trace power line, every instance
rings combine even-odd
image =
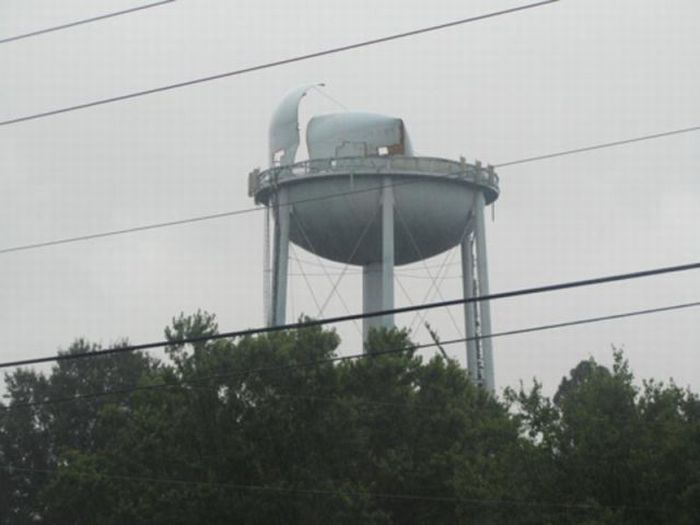
[[[426,33],[445,29],[456,26],[518,12],[558,2],[560,0],[546,0],[538,2],[463,19],[373,39],[329,49],[306,54],[231,71],[198,78],[98,100],[20,117],[0,122],[0,126],[4,126],[97,106],[135,98],[185,87],[193,85],[245,74],[302,61],[339,53]]]
[[[237,210],[206,215],[133,227],[55,240],[17,246],[8,248],[0,249],[0,255],[14,252],[23,251],[76,242],[136,232],[156,229],[185,224],[205,221],[262,211],[265,207],[250,207]],[[381,186],[353,190],[297,200],[278,205],[282,207],[313,202],[355,194],[371,192],[379,190]],[[393,184],[393,186],[412,184],[416,182],[412,180]]]
[[[700,302],[690,302],[655,308],[631,311],[615,314],[540,325],[476,336],[463,337],[437,342],[415,344],[369,353],[359,353],[280,366],[261,367],[241,370],[235,372],[201,376],[193,380],[189,380],[172,383],[159,383],[147,385],[137,385],[129,387],[89,393],[59,398],[52,398],[39,401],[12,404],[1,408],[8,410],[81,401],[116,395],[130,394],[135,392],[187,387],[195,387],[210,388],[212,386],[200,383],[214,379],[224,379],[263,373],[285,371],[294,369],[316,367],[320,365],[365,358],[373,358],[385,355],[393,355],[406,352],[433,348],[439,345],[447,346],[474,340],[499,338],[596,323],[692,308],[700,306]],[[314,399],[324,399],[329,400],[334,398],[321,398],[317,396],[308,396],[298,395],[294,397]],[[381,402],[371,402],[376,405]]]
[[[103,20],[110,18],[132,13],[174,2],[176,0],[163,0],[157,2],[128,9],[81,20],[52,27],[34,31],[2,39],[0,39],[0,44],[36,36],[81,25]]]
[[[497,168],[538,161],[563,156],[623,145],[665,137],[679,134],[692,132],[700,130],[700,126],[694,126],[692,127],[674,130],[648,135],[589,146],[536,156],[494,165]]]
[[[91,352],[55,355],[0,363],[0,368],[4,368],[93,357],[110,354],[118,354],[163,347],[231,338],[295,329],[299,329],[338,323],[361,319],[457,305],[502,299],[595,285],[700,269],[700,262],[687,264],[593,278],[514,290],[469,298],[456,299],[368,312],[359,313],[294,323],[233,331],[210,335],[185,338],[171,341],[161,341],[131,345],[125,345]]]
[[[35,249],[89,240],[131,233],[157,229],[173,226],[216,219],[259,211],[264,208],[252,207],[243,209],[176,220],[157,223],[90,234],[36,243],[22,245],[0,249],[0,254],[4,254]]]
[[[84,235],[21,245],[0,249],[0,255],[17,252],[43,248],[59,245],[157,229],[218,219],[262,211],[263,207],[251,207],[218,213],[203,215],[187,218],[107,231]],[[680,129],[585,147],[533,157],[529,157],[494,165],[495,168],[506,167],[561,156],[572,155],[604,148],[612,147],[645,140],[650,140],[700,130],[700,126]],[[290,206],[356,194],[377,191],[380,186],[368,188],[352,190],[316,197],[302,199],[279,205],[282,206]],[[415,183],[419,181],[410,180],[391,184],[394,187]]]
[[[409,500],[425,501],[439,503],[463,503],[475,505],[493,506],[543,507],[569,509],[596,510],[603,508],[621,508],[641,510],[665,510],[655,506],[629,505],[615,505],[576,503],[566,503],[523,500],[463,498],[458,496],[376,492],[352,490],[289,487],[268,485],[259,485],[224,482],[190,480],[167,478],[106,474],[101,472],[89,471],[78,472],[71,469],[70,474],[97,480],[102,479],[120,481],[187,486],[199,486],[216,487],[224,489],[284,495],[342,496],[344,497],[353,496],[370,497],[380,499]],[[61,469],[44,469],[21,467],[5,464],[0,464],[0,469],[10,472],[14,471],[49,475],[57,472]]]

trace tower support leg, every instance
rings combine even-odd
[[[270,326],[279,326],[286,324],[286,311],[289,246],[290,208],[287,204],[288,198],[286,188],[279,188],[275,205],[274,244],[272,287],[272,300],[268,317]]]
[[[478,282],[478,291],[480,296],[486,296],[490,294],[489,283],[485,229],[485,200],[482,192],[477,192],[475,200],[474,232],[477,276]],[[480,339],[483,365],[483,387],[490,392],[495,392],[495,384],[494,363],[491,337]],[[477,303],[479,311],[479,327],[482,335],[488,335],[492,333],[490,306],[489,301],[481,301]]]
[[[383,310],[382,289],[382,263],[372,263],[367,265],[363,266],[363,312],[369,312]],[[364,341],[367,342],[370,328],[375,327],[382,326],[382,318],[378,317],[365,317],[362,324]]]
[[[464,303],[465,330],[467,339],[466,343],[467,351],[467,368],[470,379],[477,385],[480,381],[478,347],[477,339],[478,334],[476,316],[476,312],[477,304],[472,302]],[[463,297],[466,299],[474,298],[477,294],[476,287],[475,264],[472,227],[473,229],[473,222],[468,227],[467,233],[464,236],[460,246],[461,250],[462,273],[463,287]]]
[[[394,305],[394,201],[393,188],[389,179],[383,179],[381,203],[382,260],[363,266],[363,311],[368,312],[392,309]],[[389,328],[394,327],[394,317],[392,313],[383,316],[373,317],[367,317],[363,319],[363,336],[366,343],[370,327],[383,326]]]
[[[271,264],[270,235],[270,216],[272,211],[268,205],[265,209],[264,218],[263,247],[263,312],[264,322],[266,326],[270,326],[272,322],[271,311],[271,273],[272,275]]]

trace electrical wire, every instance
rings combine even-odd
[[[130,387],[93,392],[60,398],[55,398],[23,403],[15,403],[1,408],[8,410],[66,403],[117,395],[123,395],[139,392],[176,388],[213,388],[205,381],[228,379],[247,376],[251,374],[261,374],[294,370],[301,368],[310,368],[357,359],[375,358],[386,355],[394,355],[412,351],[451,345],[484,339],[494,339],[500,337],[507,337],[602,322],[686,309],[700,307],[700,301],[640,310],[636,310],[608,315],[540,325],[475,336],[463,337],[437,342],[412,344],[370,353],[365,352],[322,359],[318,359],[288,365],[251,368],[228,373],[212,374],[173,383],[156,383],[149,385],[138,385]],[[298,396],[312,398],[315,396]]]
[[[265,207],[251,207],[230,211],[144,225],[78,236],[21,245],[0,249],[0,255],[49,247],[59,245],[157,229],[218,219],[262,211]],[[700,130],[700,126],[680,129],[617,141],[582,147],[575,149],[515,160],[494,165],[495,169],[562,156],[575,154],[647,140],[665,137],[678,134],[692,132]],[[371,192],[379,190],[381,186],[366,188],[334,193],[317,197],[301,199],[284,204],[279,206],[290,206],[356,194]],[[416,183],[419,180],[410,180],[390,184],[395,187]]]
[[[346,498],[350,496],[370,497],[378,499],[413,500],[441,503],[458,503],[487,506],[547,507],[552,508],[590,510],[598,510],[602,508],[614,509],[619,508],[639,510],[664,510],[654,506],[632,505],[616,505],[550,502],[527,500],[487,499],[467,498],[457,496],[376,492],[352,490],[305,488],[206,481],[123,475],[113,475],[100,472],[78,472],[70,469],[70,474],[80,477],[98,480],[102,479],[120,481],[187,486],[205,486],[240,491],[261,492],[280,495],[342,496]],[[0,463],[0,469],[13,473],[13,471],[49,475],[57,472],[61,469],[42,469],[22,467]]]
[[[163,0],[157,2],[128,9],[97,16],[77,21],[18,35],[0,39],[0,44],[7,43],[18,40],[41,35],[77,26],[107,19],[148,9],[177,1],[175,0]]]
[[[616,141],[610,142],[552,153],[541,155],[494,165],[495,168],[505,167],[564,156],[586,152],[644,141],[680,134],[692,132],[700,130],[700,126],[694,126],[692,127],[680,129]]]
[[[16,252],[48,247],[58,245],[107,237],[186,224],[211,220],[263,211],[267,208],[257,206],[224,212],[193,217],[189,218],[163,222],[122,229],[66,238],[50,241],[35,243],[0,249],[0,255]],[[315,197],[306,198],[279,204],[279,207],[293,206],[299,204],[320,201],[349,195],[372,192],[380,190],[382,186],[379,186],[341,192]],[[409,180],[393,184],[395,186],[412,184],[418,181]]]
[[[172,90],[230,77],[242,75],[262,70],[343,52],[431,32],[445,29],[456,26],[518,12],[558,2],[560,0],[546,0],[445,23],[346,45],[244,68],[157,87],[89,102],[1,121],[0,126],[4,126],[102,105]]]
[[[147,385],[137,385],[124,388],[82,394],[60,398],[54,398],[37,401],[21,403],[14,403],[8,406],[0,406],[4,410],[9,410],[80,401],[115,395],[122,395],[137,392],[175,388],[194,387],[213,388],[205,381],[228,379],[255,374],[286,371],[302,368],[309,368],[357,359],[372,358],[388,355],[392,355],[442,346],[447,346],[474,340],[490,339],[520,335],[563,328],[667,312],[692,308],[700,306],[700,302],[684,303],[661,307],[631,311],[615,314],[540,325],[482,335],[457,338],[438,342],[412,344],[394,348],[370,353],[366,352],[315,360],[287,365],[251,368],[229,373],[223,373],[201,376],[193,379],[171,383],[158,383]]]
[[[246,336],[333,324],[361,319],[457,305],[502,299],[615,282],[699,269],[700,262],[607,276],[520,289],[474,297],[449,300],[346,315],[321,319],[302,321],[281,325],[239,330],[210,335],[185,338],[177,340],[152,342],[133,345],[124,345],[92,352],[64,354],[0,363],[0,368],[14,367],[35,364],[96,357],[101,355],[126,353],[141,350]]]
[[[639,310],[563,322],[546,324],[475,336],[457,338],[438,342],[413,344],[391,349],[369,353],[365,352],[289,365],[272,367],[264,367],[199,377],[194,380],[176,383],[161,383],[143,386],[136,386],[123,389],[105,391],[34,402],[14,404],[3,408],[8,409],[24,408],[89,399],[119,394],[128,394],[136,391],[149,390],[158,390],[163,388],[190,387],[200,387],[211,388],[211,386],[201,382],[216,379],[224,379],[271,372],[287,371],[293,369],[315,367],[322,365],[364,358],[374,358],[387,355],[392,355],[442,346],[447,346],[477,340],[499,338],[551,330],[641,316],[691,308],[700,306],[700,302],[690,302],[649,309]],[[314,399],[318,396],[296,396]],[[364,401],[365,403],[378,404],[379,402]]]
[[[214,485],[236,490],[262,491],[276,493],[327,495],[350,495],[355,493],[322,489],[303,489],[262,485],[237,484],[135,476],[113,475],[95,472],[83,473],[72,471],[73,475],[87,476],[92,478],[142,482],[187,485]],[[567,504],[514,500],[503,500],[467,499],[455,497],[407,494],[370,493],[358,492],[357,494],[379,498],[434,501],[448,501],[478,504],[508,505],[577,508],[585,509],[594,506],[586,504]],[[592,318],[526,328],[477,337],[482,338],[504,336],[596,322],[700,306],[700,302],[695,302]],[[436,343],[383,351],[376,354],[360,354],[335,359],[319,360],[305,366],[317,366],[320,362],[326,362],[353,358],[374,357],[382,354],[403,352],[409,349],[415,350],[421,347],[437,346]],[[0,465],[1,468],[11,473],[15,471],[34,473],[52,474],[56,470],[44,469],[33,469],[8,465]],[[295,395],[293,396],[276,396],[293,398],[314,399],[335,402],[341,399],[328,397]],[[48,401],[26,404],[16,404],[5,408],[17,408],[21,406],[33,406],[54,403],[59,400]],[[397,407],[398,403],[377,402],[357,400],[361,403],[378,404]],[[299,363],[292,366],[268,368],[277,370],[302,367],[306,364]],[[464,341],[469,338],[461,338],[457,340],[445,341],[440,344],[446,345]],[[150,387],[171,387],[176,385],[151,385]],[[642,506],[625,505],[626,508],[646,508]],[[149,388],[147,387],[134,387],[131,391]],[[104,392],[99,395],[111,395],[115,392]],[[240,371],[236,375],[248,373],[251,371]],[[76,401],[79,397],[71,397],[70,401]]]
[[[666,267],[658,267],[653,269],[622,274],[611,275],[587,279],[513,290],[474,297],[449,300],[346,315],[298,322],[281,325],[231,331],[218,334],[185,338],[177,340],[162,341],[114,347],[93,352],[55,355],[0,363],[0,368],[5,368],[44,363],[96,357],[101,355],[126,353],[135,351],[222,339],[232,338],[333,324],[361,319],[457,305],[502,299],[595,285],[700,269],[700,262]]]

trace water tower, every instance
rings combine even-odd
[[[314,116],[307,124],[306,135],[309,159],[299,162],[295,159],[300,140],[298,109],[301,100],[314,85],[290,91],[273,114],[269,133],[270,167],[264,171],[256,170],[249,175],[249,193],[257,203],[266,206],[264,291],[267,325],[281,325],[286,323],[287,276],[290,242],[331,261],[363,267],[363,312],[388,310],[394,308],[394,268],[434,256],[459,245],[461,249],[463,292],[465,298],[489,294],[485,226],[485,207],[495,201],[499,194],[498,178],[492,167],[432,157],[415,156],[403,121],[399,118],[369,113],[347,112]],[[466,335],[478,338],[467,341],[467,365],[471,378],[490,391],[494,391],[494,368],[491,339],[477,336],[491,333],[490,307],[488,301],[464,304]],[[393,314],[364,318],[363,329],[365,336],[372,326],[393,326]],[[269,237],[270,214],[274,223],[272,243]]]

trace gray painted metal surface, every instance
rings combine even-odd
[[[369,262],[363,266],[363,313],[392,309],[394,304],[395,231],[394,210],[395,206],[393,186],[390,178],[386,178],[382,181],[381,198],[381,213],[380,217],[381,225],[380,239],[381,249],[381,258],[377,261]],[[363,336],[366,341],[370,328],[375,327],[384,327],[389,328],[394,326],[394,317],[392,313],[382,316],[363,318]]]
[[[272,325],[272,319],[270,314],[271,310],[271,274],[272,276],[270,242],[271,210],[269,206],[265,208],[264,219],[263,246],[263,315],[267,326]]]
[[[298,109],[300,101],[308,92],[319,84],[310,84],[293,90],[285,96],[273,114],[269,130],[269,144],[270,166],[279,165],[289,165],[294,163],[297,150],[300,143],[300,137],[298,121]]]
[[[288,273],[290,218],[291,209],[288,205],[288,195],[285,188],[280,188],[276,194],[274,203],[275,221],[273,271],[271,318],[273,327],[285,324],[286,320],[287,286]]]
[[[314,181],[308,185],[297,184],[287,186],[291,202],[308,201],[294,206],[295,219],[304,227],[306,235],[294,224],[290,232],[291,240],[304,249],[318,253],[321,257],[345,264],[364,265],[382,260],[382,223],[378,217],[373,219],[375,209],[382,195],[381,178],[355,177],[354,181],[347,179],[327,179]],[[414,178],[387,176],[394,189],[394,201],[407,227],[419,241],[423,258],[418,254],[406,229],[395,229],[395,265],[405,265],[443,252],[457,245],[466,225],[468,205],[474,201],[474,192],[468,185],[450,181],[441,183]],[[309,201],[315,197],[352,191],[352,188],[367,190],[363,193],[328,199]],[[356,244],[364,232],[364,237],[358,247]],[[435,206],[435,202],[442,202],[443,206]]]
[[[377,114],[353,112],[322,115],[314,117],[309,121],[307,129],[307,143],[310,159],[314,160],[321,159],[381,155],[413,155],[411,146],[407,139],[404,124],[401,119]]]
[[[486,296],[490,295],[485,227],[485,201],[482,193],[477,193],[476,199],[474,233],[475,239],[478,288],[478,295]],[[483,372],[482,385],[492,393],[495,389],[495,378],[492,342],[490,336],[479,340],[482,354]],[[493,333],[492,330],[489,300],[478,303],[480,335]]]
[[[484,208],[499,196],[499,179],[492,167],[431,157],[414,157],[402,119],[367,113],[341,113],[313,117],[307,129],[307,143],[311,159],[301,162],[294,162],[299,143],[298,104],[312,86],[306,86],[288,94],[275,112],[270,132],[270,169],[252,171],[248,182],[249,194],[274,212],[273,266],[268,324],[285,324],[287,277],[290,242],[329,260],[363,267],[363,310],[368,313],[390,309],[394,307],[394,267],[430,257],[460,245],[462,257],[463,293],[466,298],[489,294]],[[491,392],[495,388],[492,340],[480,337],[492,332],[489,302],[466,303],[464,312],[467,336],[475,339],[467,341],[467,359],[470,377]],[[365,340],[372,326],[393,327],[393,315],[366,318],[362,327]],[[403,227],[395,227],[396,216],[400,218]]]
[[[464,308],[467,355],[467,367],[470,378],[476,383],[480,382],[479,361],[479,346],[476,337],[478,337],[477,316],[476,309],[478,304],[472,303],[465,303]],[[472,232],[473,228],[473,219],[469,225],[469,231],[462,240],[460,247],[461,251],[462,273],[463,295],[466,298],[477,296],[477,277],[475,274],[475,260],[473,236]]]
[[[252,174],[256,179],[250,187],[258,203],[270,204],[270,197],[281,188],[287,189],[295,218],[290,230],[291,241],[303,248],[333,261],[363,266],[381,260],[381,222],[374,212],[381,198],[383,181],[387,179],[393,188],[394,203],[407,229],[395,229],[395,265],[404,265],[444,252],[460,243],[477,194],[482,193],[491,201],[498,195],[498,180],[493,170],[443,159],[420,157],[387,156],[383,157],[359,157],[331,160],[320,165],[314,160]],[[420,245],[420,252],[415,249],[410,233]],[[355,244],[365,233],[359,248]]]

